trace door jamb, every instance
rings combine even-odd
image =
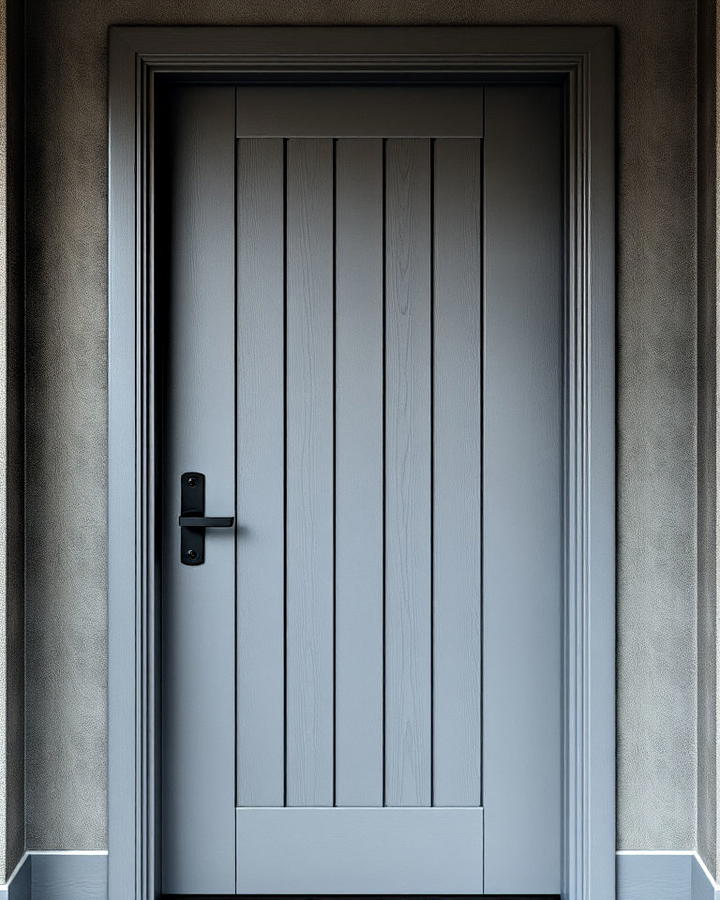
[[[159,895],[157,772],[157,607],[159,547],[156,508],[156,455],[152,216],[153,103],[157,78],[167,75],[220,80],[235,75],[362,73],[476,75],[563,79],[567,89],[566,279],[564,597],[564,830],[563,897],[567,900],[604,900],[615,896],[615,305],[614,30],[608,27],[111,27],[110,31],[109,96],[109,524],[108,900],[149,900]]]

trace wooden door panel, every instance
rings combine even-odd
[[[386,246],[385,416],[386,613],[385,644],[385,794],[387,806],[431,806],[431,666],[431,251],[431,141],[426,139],[395,139],[386,141]]]
[[[283,894],[340,895],[350,892],[356,895],[442,895],[483,893],[483,808],[386,807],[382,808],[331,808],[237,809],[238,854],[237,859],[237,891],[246,894]]]
[[[286,634],[286,806],[333,806],[334,785],[333,743],[334,692],[333,457],[333,142],[328,139],[295,139],[287,141],[286,192],[286,320],[287,324],[286,381]]]
[[[343,139],[336,141],[335,254],[335,576],[335,803],[339,806],[382,806],[384,793],[384,664],[383,641],[384,613],[384,482],[383,351],[384,345],[383,140]]]
[[[478,140],[436,140],[434,145],[434,201],[433,428],[433,802],[440,806],[472,806],[481,804],[482,732],[481,714],[482,536],[481,529],[482,453],[482,145]]]
[[[235,157],[233,143],[226,139],[234,121],[234,93],[231,87],[209,91],[197,86],[186,90],[168,112],[173,153],[170,167],[173,197],[167,294],[171,313],[167,343],[165,409],[163,612],[162,616],[163,880],[166,892],[230,893],[234,888],[235,672],[235,543],[231,529],[217,531],[206,543],[206,564],[189,567],[180,563],[178,518],[181,474],[198,471],[206,475],[206,508],[209,515],[233,515],[235,474],[235,364],[234,253],[235,206],[233,192]]]
[[[379,136],[372,129],[388,121],[388,101],[371,109],[377,88],[349,92],[342,137],[331,134],[332,117],[309,88],[280,91],[283,108],[313,96],[313,117],[330,131],[319,136],[283,134],[261,103],[273,90],[252,89],[261,136],[234,109],[234,88],[184,88],[171,179],[177,211],[172,250],[170,385],[167,393],[166,586],[164,613],[164,889],[178,892],[343,894],[556,893],[560,883],[562,430],[562,146],[558,89],[465,87],[456,95],[433,92],[424,131],[422,109],[404,110],[408,134]],[[237,513],[236,535],[209,536],[207,563],[193,571],[173,558],[177,512],[171,496],[178,466],[207,472],[209,515]]]
[[[562,280],[562,108],[556,87],[537,87],[523,92],[506,86],[486,90],[485,193],[486,213],[484,451],[483,513],[484,801],[486,808],[486,888],[490,893],[560,893],[562,830],[562,554],[563,478],[562,372],[563,287]]]
[[[442,139],[303,139],[285,141],[241,139],[238,147],[238,347],[247,359],[238,366],[238,483],[249,496],[249,519],[267,487],[269,507],[258,514],[261,524],[273,511],[265,555],[253,560],[254,529],[238,532],[238,805],[243,806],[481,806],[481,734],[480,445],[481,389],[481,141]],[[285,615],[279,605],[282,540],[285,544]],[[280,281],[285,285],[285,333],[280,336]],[[280,234],[280,184],[285,183],[284,233]],[[279,755],[284,754],[284,799],[280,802]],[[285,732],[281,735],[280,683],[284,683]],[[281,351],[285,354],[285,395],[280,397]],[[277,446],[283,434],[286,446],[283,473]],[[279,492],[284,484],[286,509],[281,522]],[[245,371],[254,360],[261,374]],[[265,455],[262,440],[274,443]],[[268,222],[258,226],[261,208]]]
[[[276,260],[284,258],[285,168],[283,140],[242,139],[237,146],[237,232],[236,236],[237,374],[237,454],[236,469],[238,525],[236,536],[237,558],[237,758],[243,761],[236,769],[238,805],[282,806],[285,801],[285,680],[284,675],[285,641],[285,275]]]

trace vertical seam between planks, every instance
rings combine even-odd
[[[283,276],[283,805],[288,806],[287,761],[287,721],[288,715],[287,692],[287,620],[288,616],[287,589],[287,431],[287,346],[288,342],[287,337],[287,299],[288,295],[287,284],[287,175],[288,141],[283,137],[283,195],[282,202],[283,224],[283,245],[282,254]]]
[[[430,170],[429,175],[430,207],[429,211],[430,241],[430,372],[430,569],[430,755],[430,807],[435,805],[435,541],[434,537],[435,525],[435,166],[436,140],[433,136],[429,142],[429,157]]]
[[[387,139],[383,137],[381,146],[382,158],[382,290],[382,668],[382,806],[386,807],[387,799],[386,781],[387,777],[386,700],[387,687],[386,680],[387,658],[386,623],[386,574],[387,562],[386,539],[386,499],[387,489],[386,456],[386,399],[387,377],[386,314],[387,296],[386,282],[387,256],[387,228],[386,224],[387,208],[387,180],[386,175]]]
[[[234,697],[236,734],[235,739],[234,765],[235,771],[235,804],[239,805],[239,793],[238,725],[239,713],[238,682],[238,666],[239,662],[238,645],[239,626],[238,583],[238,487],[239,431],[238,424],[238,375],[239,297],[239,255],[238,251],[240,236],[238,220],[239,204],[238,192],[239,188],[240,141],[235,136],[234,141],[234,348],[234,440],[235,447],[234,458],[234,510],[236,526],[234,530],[234,587],[235,633],[234,637],[235,669]],[[233,91],[235,132],[236,134],[237,106],[236,91]],[[237,852],[237,842],[235,842],[235,852]]]
[[[486,250],[486,201],[485,178],[486,157],[484,135],[479,147],[480,157],[480,260],[481,264],[480,293],[481,332],[480,339],[481,356],[480,375],[480,396],[481,404],[480,427],[480,595],[480,727],[480,807],[484,802],[484,687],[485,683],[484,622],[485,550],[484,540],[485,530],[484,510],[485,478],[485,414],[486,410],[485,395],[486,373]],[[485,93],[483,89],[483,136],[485,133]],[[485,863],[483,850],[483,872]]]
[[[332,570],[333,592],[332,627],[332,656],[333,668],[332,683],[333,695],[332,714],[333,770],[332,807],[337,806],[337,682],[336,678],[337,666],[337,567],[336,563],[337,525],[337,495],[336,491],[337,473],[337,445],[336,440],[337,428],[336,424],[337,414],[337,367],[336,363],[337,327],[336,309],[337,305],[336,250],[337,222],[337,170],[336,161],[337,139],[333,137],[332,142],[332,445],[333,449],[332,484],[333,511],[332,516]]]

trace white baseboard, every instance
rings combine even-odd
[[[617,900],[720,900],[720,888],[697,853],[693,851],[618,851],[616,859],[617,867]]]
[[[107,851],[29,851],[23,855],[6,884],[0,884],[0,900],[107,900]]]

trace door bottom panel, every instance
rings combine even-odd
[[[481,894],[483,890],[483,808],[421,808],[255,807],[236,809],[237,871],[236,891],[241,894],[364,895]]]

